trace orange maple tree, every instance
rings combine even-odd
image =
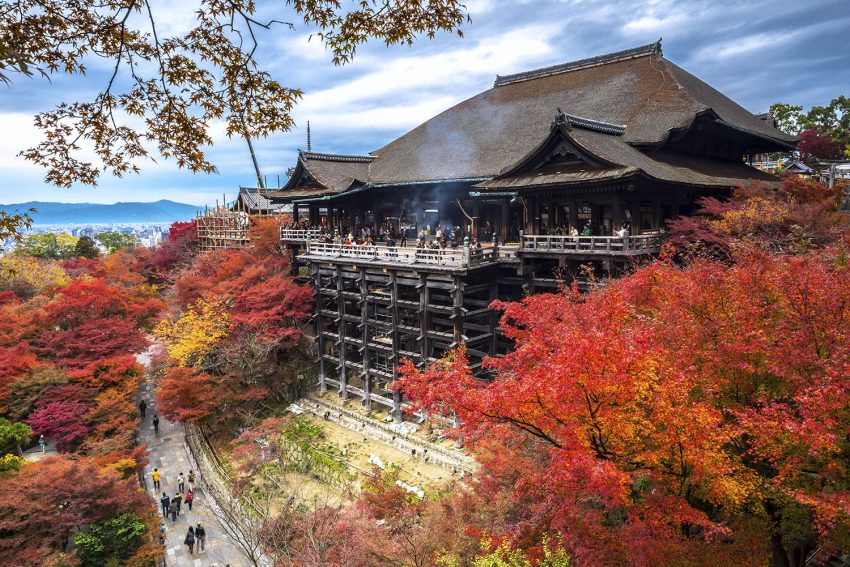
[[[776,565],[791,564],[817,547],[835,550],[850,546],[850,468],[846,459],[850,448],[850,276],[842,247],[802,256],[772,255],[751,249],[732,266],[702,259],[683,269],[661,260],[586,297],[573,291],[532,296],[518,303],[495,305],[504,311],[502,324],[517,349],[503,357],[486,360],[496,378],[485,382],[471,376],[463,350],[422,372],[408,361],[400,387],[423,409],[456,411],[461,424],[456,432],[485,465],[480,489],[511,494],[515,519],[503,528],[517,542],[538,542],[542,532],[558,532],[578,559],[613,564],[669,564],[689,559],[716,564],[760,564],[772,557]]]

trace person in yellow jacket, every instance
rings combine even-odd
[[[154,484],[154,489],[159,491],[160,487],[161,473],[159,472],[157,468],[154,468],[153,472],[151,473],[153,482]]]

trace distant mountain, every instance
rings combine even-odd
[[[29,202],[16,204],[0,205],[0,209],[9,213],[26,211],[33,207],[37,212],[31,215],[35,224],[92,224],[168,222],[191,219],[201,207],[167,200],[161,200],[156,202],[145,203],[141,202],[121,202],[109,205],[86,203]]]

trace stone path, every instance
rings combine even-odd
[[[184,503],[176,522],[169,518],[164,520],[167,528],[165,564],[169,567],[223,567],[228,564],[232,567],[239,567],[251,565],[237,547],[227,539],[216,518],[209,510],[205,495],[196,482],[192,512]],[[140,393],[148,405],[145,418],[140,426],[138,437],[140,443],[147,443],[150,451],[148,465],[145,470],[146,485],[151,496],[155,500],[157,509],[161,511],[159,500],[164,490],[171,497],[177,492],[177,474],[182,471],[186,477],[193,466],[185,443],[183,426],[179,423],[173,423],[160,416],[159,435],[155,434],[151,418],[157,413],[153,381],[146,377]],[[200,522],[206,530],[206,551],[198,553],[197,549],[190,557],[188,548],[183,542],[189,526],[196,526]],[[161,472],[161,490],[154,492],[151,474],[154,467]]]

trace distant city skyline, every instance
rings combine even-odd
[[[634,3],[629,0],[539,1],[497,2],[493,0],[467,1],[472,21],[464,26],[464,39],[444,33],[433,40],[421,39],[411,47],[388,47],[375,43],[362,46],[353,64],[336,68],[322,45],[302,26],[263,33],[260,60],[287,86],[302,88],[306,94],[294,111],[296,129],[254,142],[262,171],[272,186],[284,181],[286,170],[295,164],[298,148],[306,149],[306,122],[310,120],[314,151],[360,153],[374,151],[430,117],[490,87],[495,76],[586,57],[652,42],[663,36],[664,56],[705,80],[753,112],[765,112],[771,103],[780,101],[808,106],[823,104],[846,91],[850,76],[847,54],[850,50],[850,16],[841,0],[822,0],[804,3],[781,0],[747,2],[695,0],[686,4],[669,0]],[[219,168],[219,175],[195,175],[178,169],[173,161],[143,162],[143,173],[119,179],[104,175],[97,188],[58,189],[43,182],[44,172],[16,155],[39,141],[39,134],[32,125],[33,115],[65,100],[89,99],[105,82],[109,70],[102,64],[92,66],[86,78],[55,76],[50,80],[15,77],[13,85],[0,91],[0,173],[4,178],[0,202],[10,203],[34,200],[69,203],[151,202],[168,199],[201,207],[223,197],[234,200],[240,185],[255,186],[256,179],[245,141],[225,138],[223,125],[215,125],[215,145],[208,153]],[[158,1],[162,33],[177,33],[191,25],[191,6],[170,6],[163,0]],[[278,4],[262,0],[258,5],[259,17],[272,17]]]

